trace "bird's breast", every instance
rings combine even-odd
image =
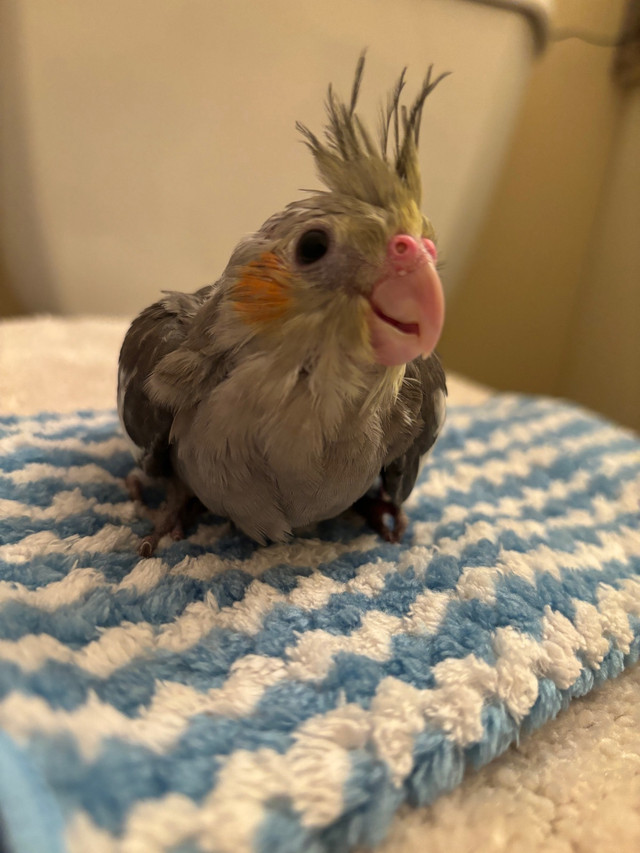
[[[371,485],[379,473],[386,447],[377,416],[363,418],[355,411],[345,411],[342,418],[328,430],[305,381],[300,379],[284,394],[275,390],[271,400],[264,392],[271,379],[265,373],[259,387],[233,376],[222,383],[176,426],[175,463],[180,475],[209,509],[237,521],[245,514],[249,493],[259,495],[254,512],[267,514],[276,507],[288,530],[331,517],[351,506]]]

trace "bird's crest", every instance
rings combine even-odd
[[[416,98],[410,106],[401,103],[407,68],[403,69],[397,82],[381,110],[377,140],[372,136],[355,111],[364,70],[365,56],[363,51],[358,60],[349,103],[342,102],[329,84],[326,106],[328,119],[323,142],[309,128],[298,121],[297,126],[313,155],[320,178],[330,191],[350,196],[375,206],[388,207],[413,201],[419,208],[421,200],[421,180],[417,153],[423,107],[427,97],[449,72],[442,73],[433,80],[431,65]]]

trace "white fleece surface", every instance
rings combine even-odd
[[[470,773],[458,788],[426,809],[401,809],[386,842],[378,849],[386,853],[417,853],[424,850],[446,853],[513,851],[585,852],[606,850],[615,853],[635,853],[640,850],[640,665],[636,666],[583,699],[573,701],[569,709],[481,771]],[[117,352],[127,325],[127,320],[34,318],[0,322],[0,414],[25,414],[41,411],[70,411],[80,408],[104,408],[114,406]],[[489,392],[456,377],[450,377],[450,398],[453,403],[480,403]]]

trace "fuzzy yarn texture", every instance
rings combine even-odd
[[[184,543],[164,540],[155,558],[142,561],[135,553],[136,540],[150,525],[128,500],[122,480],[132,464],[111,407],[0,418],[0,807],[5,843],[10,851],[313,851],[339,851],[379,845],[379,850],[555,850],[639,849],[640,753],[637,656],[640,648],[640,442],[636,436],[569,404],[514,395],[480,395],[471,388],[466,402],[453,401],[444,431],[409,503],[410,528],[402,546],[385,545],[350,514],[307,531],[288,545],[259,548],[219,519],[205,516]]]

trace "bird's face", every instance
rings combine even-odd
[[[229,298],[239,320],[255,334],[272,340],[287,335],[299,336],[301,347],[319,334],[327,341],[335,341],[334,325],[348,338],[340,342],[351,355],[386,366],[402,365],[421,355],[429,356],[439,339],[444,317],[444,301],[441,283],[435,264],[437,257],[431,225],[413,203],[387,209],[326,193],[306,200],[269,219],[254,240],[250,261],[247,251],[239,251]]]

